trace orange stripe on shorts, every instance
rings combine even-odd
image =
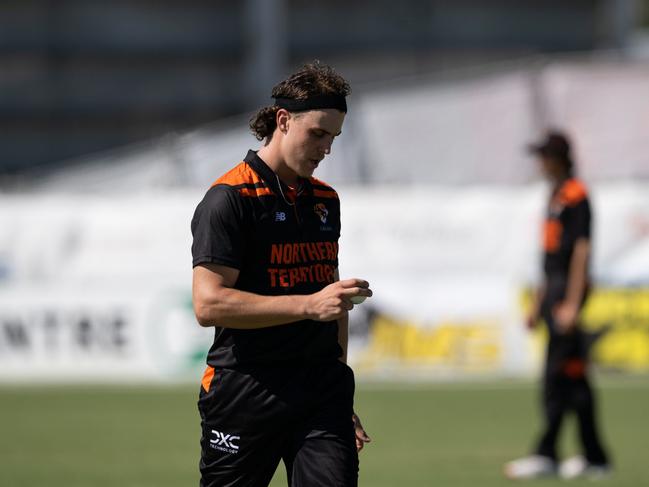
[[[210,366],[208,366],[205,371],[201,382],[202,386],[205,391],[205,392],[209,392],[212,380],[214,376],[215,372],[214,368]]]

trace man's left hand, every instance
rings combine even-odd
[[[579,306],[568,302],[562,302],[554,309],[554,316],[559,332],[563,334],[570,333],[576,326],[579,313]]]
[[[352,420],[354,425],[355,432],[355,436],[357,451],[361,451],[366,443],[369,443],[371,440],[365,431],[358,416],[354,413],[352,416]]]

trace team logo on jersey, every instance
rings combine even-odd
[[[241,436],[230,435],[216,430],[210,430],[214,438],[209,440],[211,448],[228,453],[234,454],[238,453],[239,447],[237,443]]]
[[[328,215],[328,211],[323,203],[317,203],[314,207],[314,211],[319,217],[322,223],[325,224],[327,220]]]
[[[275,222],[281,222],[286,221],[286,213],[284,212],[276,212],[275,217]]]

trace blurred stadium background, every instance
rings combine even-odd
[[[574,139],[579,172],[591,188],[596,215],[593,269],[597,287],[586,311],[586,324],[600,336],[593,349],[602,390],[604,425],[619,471],[609,485],[635,487],[649,483],[645,456],[649,444],[649,138],[649,2],[637,0],[496,0],[315,1],[285,0],[208,1],[120,0],[111,2],[70,0],[5,0],[0,3],[0,433],[0,486],[169,486],[197,484],[198,430],[195,398],[211,333],[196,326],[191,309],[190,217],[210,182],[258,145],[246,128],[254,108],[270,103],[269,88],[299,64],[317,58],[332,65],[353,83],[343,134],[315,176],[335,185],[342,199],[341,275],[368,278],[376,296],[352,312],[350,359],[358,378],[357,408],[375,442],[362,455],[361,486],[503,485],[499,472],[502,462],[526,452],[537,425],[535,380],[542,354],[543,333],[528,335],[522,327],[527,294],[539,278],[537,245],[546,190],[524,148],[548,127],[563,127]],[[273,485],[283,485],[281,467]],[[575,449],[568,434],[565,450]]]

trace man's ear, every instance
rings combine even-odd
[[[280,108],[276,114],[276,123],[277,127],[281,132],[285,134],[288,129],[288,122],[290,118],[290,113],[286,109]]]

